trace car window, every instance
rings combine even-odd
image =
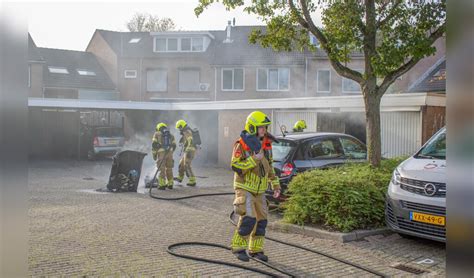
[[[279,161],[284,161],[286,158],[295,147],[295,143],[289,141],[285,141],[281,140],[280,141],[272,143],[272,146],[273,160],[278,162]]]
[[[322,159],[335,158],[340,157],[344,155],[343,151],[339,143],[335,140],[331,138],[326,139],[320,139],[313,141],[308,144],[307,153],[307,157],[312,160],[315,159]]]
[[[121,129],[119,128],[97,128],[95,132],[96,136],[101,137],[123,137],[123,133]]]
[[[433,159],[431,158],[440,159],[446,159],[446,132],[444,131],[439,133],[429,140],[427,144],[421,149],[417,155],[415,155],[415,158],[426,158]]]
[[[339,138],[339,139],[344,150],[344,152],[347,158],[358,159],[365,159],[367,156],[366,147],[361,143],[351,138],[345,137],[344,137]]]

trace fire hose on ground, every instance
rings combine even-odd
[[[174,249],[185,246],[201,246],[217,248],[229,250],[230,252],[231,248],[227,246],[219,244],[203,242],[179,242],[168,246],[166,251],[171,255],[182,258],[209,263],[228,266],[238,268],[273,277],[280,277],[272,273],[264,270],[235,263],[216,260],[182,254],[176,253]],[[387,277],[387,275],[360,265],[331,255],[327,253],[295,244],[285,242],[275,238],[267,236],[265,236],[265,239],[292,247],[323,256],[348,265],[375,275],[379,277]],[[154,199],[172,201],[211,196],[234,195],[234,192],[212,193],[198,194],[179,197],[161,197],[152,194],[152,185],[154,182],[161,166],[162,160],[156,171],[154,176],[150,183],[149,196]],[[249,258],[268,267],[284,275],[291,277],[297,277],[298,275],[277,267],[269,263],[251,257]],[[237,225],[234,220],[234,211],[230,215],[230,222],[235,226]]]

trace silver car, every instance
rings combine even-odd
[[[394,172],[390,183],[388,189],[386,201],[386,222],[389,228],[403,236],[412,236],[421,237],[442,242],[446,242],[446,128],[442,128],[415,154],[400,164]]]
[[[88,159],[92,160],[100,156],[108,156],[113,155],[117,152],[121,150],[125,140],[122,128],[112,127],[94,127],[92,130],[92,146],[88,153]]]

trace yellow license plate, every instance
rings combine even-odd
[[[443,216],[439,216],[421,213],[415,212],[410,212],[410,219],[414,221],[432,224],[441,226],[445,226],[445,217]]]

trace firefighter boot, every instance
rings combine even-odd
[[[259,252],[255,253],[249,253],[249,254],[251,257],[261,261],[268,262],[268,256],[264,255],[264,253],[262,252]]]
[[[249,261],[249,258],[245,250],[241,250],[233,253],[236,257],[238,259],[242,261],[247,262]]]
[[[196,179],[193,175],[193,177],[189,177],[189,182],[188,180],[187,186],[196,186]]]
[[[158,189],[161,190],[165,190],[167,186],[166,184],[166,180],[164,178],[160,177],[159,178],[159,182]]]
[[[173,179],[169,180],[168,183],[167,188],[169,189],[173,189],[174,182]]]
[[[178,176],[180,177],[175,177],[173,178],[175,182],[176,180],[178,183],[182,183],[182,182],[184,178],[184,176]]]

